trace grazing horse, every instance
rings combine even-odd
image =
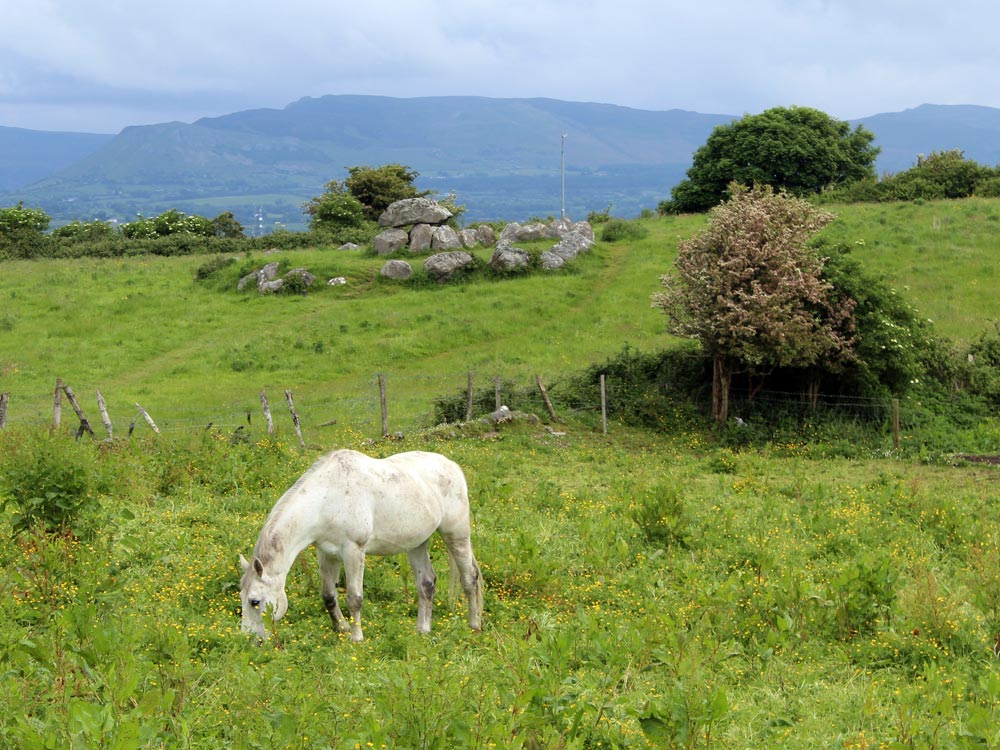
[[[449,551],[452,591],[460,584],[468,600],[470,628],[481,630],[482,600],[482,579],[472,551],[469,501],[466,481],[460,466],[440,454],[414,451],[377,459],[352,450],[337,450],[316,461],[274,505],[259,535],[250,562],[240,555],[243,574],[241,581],[242,629],[263,639],[267,637],[261,613],[270,610],[275,621],[287,613],[286,576],[297,555],[310,544],[317,546],[323,600],[337,632],[350,632],[352,641],[362,642],[361,614],[365,556],[406,553],[415,577],[418,596],[417,631],[429,633],[436,578],[428,553],[430,538],[437,530]],[[338,602],[337,587],[342,565],[345,571],[347,605],[351,620],[348,628]]]

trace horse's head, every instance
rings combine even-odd
[[[243,571],[240,590],[242,609],[242,618],[241,627],[244,632],[256,634],[261,640],[266,639],[267,634],[262,616],[264,612],[270,612],[273,620],[277,621],[286,613],[288,604],[284,584],[284,578],[267,574],[263,564],[258,557],[254,557],[252,562],[248,562],[241,554],[240,561]]]

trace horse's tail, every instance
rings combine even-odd
[[[460,598],[464,593],[461,577],[461,572],[455,556],[449,549],[449,598],[453,602]],[[476,615],[481,617],[483,613],[484,583],[481,571],[474,557],[470,554],[471,565],[474,572],[477,594],[475,603],[469,598],[469,606],[476,606],[477,610]]]

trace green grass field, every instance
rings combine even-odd
[[[448,287],[380,281],[376,258],[325,249],[288,253],[290,263],[350,281],[303,297],[240,295],[233,290],[242,258],[219,279],[193,280],[205,257],[5,263],[0,274],[0,390],[12,394],[8,427],[0,432],[0,499],[84,503],[67,533],[17,532],[17,506],[0,511],[0,702],[0,748],[145,749],[587,748],[810,749],[990,748],[1000,744],[1000,536],[995,529],[1000,483],[997,466],[901,457],[888,449],[860,451],[795,438],[734,451],[708,430],[690,426],[656,434],[613,422],[604,436],[589,413],[555,425],[532,423],[420,431],[433,397],[461,391],[471,370],[485,388],[497,373],[512,381],[557,380],[632,346],[651,351],[673,343],[648,299],[676,253],[676,242],[703,226],[703,216],[649,220],[646,240],[598,246],[567,273],[499,281],[476,279]],[[405,558],[370,558],[365,581],[365,643],[352,644],[329,627],[312,553],[304,553],[287,579],[290,608],[271,641],[258,647],[239,632],[238,554],[249,554],[264,518],[279,496],[323,450],[343,446],[381,455],[408,449],[438,450],[461,464],[469,480],[476,551],[487,585],[484,631],[469,632],[463,604],[448,601],[443,547],[433,546],[439,594],[431,636],[415,634],[416,597]],[[844,206],[827,233],[854,246],[869,270],[882,273],[954,340],[971,340],[998,315],[990,290],[993,227],[1000,202],[972,201],[908,206]],[[171,428],[158,438],[145,429],[112,444],[72,438],[73,416],[63,404],[64,430],[49,432],[55,377],[72,384],[98,430],[92,391],[100,387],[121,436],[137,401]],[[240,440],[230,430],[258,405],[262,387],[279,403],[285,387],[295,392],[310,447],[301,451],[287,419],[269,436],[257,416]],[[378,371],[388,375],[391,420],[408,424],[402,440],[375,440],[378,405],[371,380]],[[996,421],[974,427],[983,446],[998,453]]]
[[[704,217],[673,217],[647,220],[648,237],[635,242],[599,245],[567,272],[501,281],[478,279],[455,285],[398,284],[378,278],[382,261],[359,253],[321,249],[280,254],[290,266],[307,265],[322,279],[345,275],[347,286],[324,287],[306,297],[241,295],[234,288],[243,259],[221,273],[225,281],[195,282],[194,273],[205,257],[19,262],[5,264],[0,280],[2,347],[0,351],[0,390],[11,392],[10,422],[49,420],[54,379],[63,377],[91,406],[93,390],[101,389],[114,419],[132,418],[135,401],[166,423],[216,423],[257,408],[261,388],[279,397],[287,387],[312,421],[377,421],[376,373],[388,375],[391,412],[408,427],[425,419],[433,397],[462,388],[470,370],[484,383],[496,376],[528,384],[536,373],[548,381],[606,359],[627,345],[652,352],[670,344],[662,316],[648,304],[662,273],[670,272],[678,241],[703,227]],[[870,271],[883,274],[932,319],[941,335],[968,343],[1000,314],[995,295],[994,233],[1000,214],[1000,202],[974,200],[920,205],[836,207],[839,218],[825,232],[834,240],[850,243]]]

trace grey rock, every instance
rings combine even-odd
[[[404,280],[409,278],[413,272],[411,265],[406,261],[395,259],[387,261],[379,273],[384,277],[396,280]]]
[[[463,247],[468,248],[476,248],[479,244],[478,235],[474,229],[467,229],[459,230],[458,235]]]
[[[381,255],[388,255],[406,246],[409,240],[409,236],[407,232],[401,229],[394,228],[385,230],[375,237],[373,244],[376,254]]]
[[[485,247],[489,247],[494,246],[497,240],[495,231],[492,226],[485,224],[481,224],[475,228],[479,244]]]
[[[545,270],[554,270],[562,267],[565,263],[565,259],[562,257],[550,251],[546,251],[541,254],[540,259],[541,267]]]
[[[431,243],[434,231],[434,227],[428,224],[417,224],[409,231],[409,249],[411,253],[427,252],[431,247]]]
[[[400,227],[423,223],[435,225],[442,224],[452,217],[452,212],[431,199],[423,197],[399,200],[391,204],[379,217],[378,222],[381,227]]]
[[[527,251],[512,246],[508,240],[500,240],[497,245],[488,263],[489,267],[495,270],[503,272],[508,272],[527,267],[530,263],[530,255]]]
[[[463,247],[461,240],[457,232],[452,228],[448,226],[439,226],[434,229],[431,244],[431,249],[435,251],[446,251],[459,249]]]
[[[424,262],[424,269],[431,278],[438,281],[449,281],[455,273],[474,265],[475,261],[472,255],[464,251],[452,251],[434,254]]]

